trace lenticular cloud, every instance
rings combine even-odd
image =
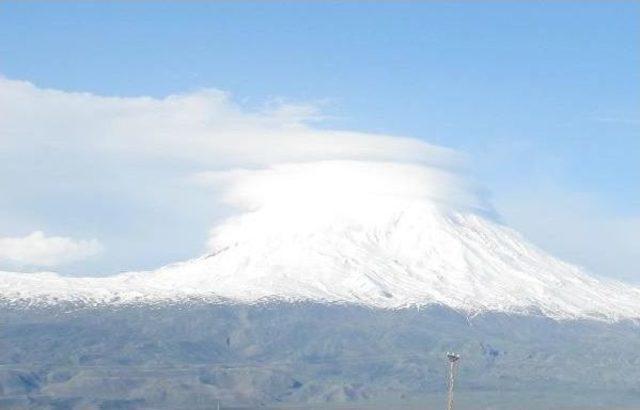
[[[257,206],[318,213],[318,207],[347,208],[369,208],[372,203],[365,195],[421,195],[413,190],[425,181],[430,188],[429,195],[446,196],[445,192],[435,192],[436,168],[457,169],[465,160],[455,151],[410,138],[340,130],[317,129],[309,121],[316,118],[315,110],[290,104],[266,105],[262,109],[249,110],[235,103],[227,93],[211,89],[156,98],[144,97],[111,97],[41,88],[27,82],[10,80],[0,76],[0,145],[6,172],[0,172],[0,184],[8,201],[3,202],[0,213],[6,215],[33,215],[34,221],[26,220],[30,229],[47,230],[72,217],[75,223],[103,241],[108,252],[103,259],[120,261],[117,271],[127,270],[130,261],[164,259],[166,254],[175,254],[175,233],[193,231],[193,237],[200,237],[219,216],[219,197],[190,183],[195,179],[218,180],[228,200],[242,211]],[[418,167],[399,169],[402,164],[418,164],[432,168],[429,176]],[[30,258],[39,262],[36,266],[53,266],[50,259]],[[20,251],[3,259],[24,259]],[[194,239],[191,252],[199,251]],[[0,262],[0,267],[18,266]],[[101,271],[99,264],[90,269]]]
[[[197,176],[198,181],[218,187],[225,202],[237,208],[240,213],[261,212],[270,216],[263,219],[283,230],[312,228],[322,223],[331,224],[337,217],[371,222],[420,202],[428,202],[444,210],[456,210],[489,212],[490,208],[478,193],[478,189],[461,176],[449,170],[425,165],[395,162],[351,161],[330,161],[278,164],[262,169],[237,169],[229,171],[202,173]]]
[[[542,312],[553,317],[601,317],[612,319],[640,316],[640,290],[612,281],[599,280],[539,250],[514,231],[485,216],[492,211],[477,187],[460,174],[461,155],[414,139],[341,131],[316,130],[295,110],[247,112],[230,101],[227,95],[213,90],[164,98],[111,98],[39,89],[29,84],[0,80],[0,144],[32,185],[8,186],[23,193],[30,188],[36,197],[51,186],[65,186],[64,200],[76,194],[80,204],[91,191],[108,203],[153,209],[164,205],[172,210],[163,215],[181,216],[201,206],[202,199],[212,200],[211,209],[221,200],[235,208],[236,214],[218,223],[211,232],[208,251],[200,257],[143,272],[129,272],[107,277],[67,277],[50,273],[24,274],[0,273],[0,299],[12,304],[44,304],[66,302],[95,305],[180,302],[194,298],[219,303],[258,303],[268,300],[353,303],[388,309],[437,304],[468,311]],[[121,215],[122,219],[139,220],[132,212]],[[210,189],[217,193],[215,199],[202,193]],[[126,247],[136,242],[123,238]]]
[[[429,200],[448,206],[459,208],[473,208],[484,209],[488,206],[476,194],[476,189],[458,174],[444,169],[431,166],[393,162],[353,161],[320,161],[315,162],[277,164],[268,168],[253,170],[241,169],[225,172],[204,173],[200,175],[199,179],[222,185],[225,189],[225,200],[239,208],[250,209],[265,207],[311,206],[317,202],[337,208],[366,205],[368,209],[375,206],[375,202],[393,199],[398,201]]]
[[[227,93],[212,88],[190,93],[171,95],[161,99],[146,97],[107,97],[86,93],[68,92],[39,88],[27,82],[8,80],[0,76],[0,146],[16,155],[30,148],[41,148],[54,145],[57,153],[85,155],[97,160],[135,158],[139,165],[144,161],[170,160],[189,166],[220,168],[268,166],[279,163],[343,159],[415,162],[449,166],[461,162],[460,155],[453,150],[429,144],[416,139],[351,131],[318,129],[309,125],[308,121],[314,119],[314,114],[307,115],[295,105],[268,106],[259,110],[247,110],[235,103]]]

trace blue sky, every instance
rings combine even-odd
[[[208,88],[223,90],[247,110],[274,101],[319,105],[325,118],[314,126],[414,137],[461,151],[470,156],[472,176],[486,186],[503,218],[542,247],[602,274],[640,282],[640,272],[632,265],[638,251],[623,247],[635,238],[631,230],[640,218],[640,39],[640,2],[434,2],[389,4],[365,3],[195,3],[1,2],[0,7],[0,73],[8,79],[29,81],[38,87],[124,97],[143,96],[161,97]],[[153,252],[143,257],[140,244],[137,257],[122,255],[121,262],[139,269],[167,262]],[[197,233],[169,258],[194,254],[206,232]],[[621,249],[596,255],[605,245],[601,236],[612,236]],[[202,219],[193,218],[181,228],[185,238]],[[90,266],[95,270],[118,270],[118,266],[103,261]],[[0,221],[0,227],[18,236],[19,224]],[[95,226],[96,236],[105,228]]]

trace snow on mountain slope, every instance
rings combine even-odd
[[[104,278],[72,278],[49,273],[30,274],[5,272],[0,274],[0,298],[10,303],[53,303],[60,300],[88,302],[92,304],[176,301],[187,298],[201,298],[217,301],[251,302],[279,299],[363,304],[374,307],[391,308],[440,304],[470,312],[499,311],[522,313],[540,313],[557,318],[587,317],[605,319],[640,318],[640,289],[618,282],[593,278],[574,266],[559,261],[527,242],[517,233],[476,211],[483,206],[462,184],[449,174],[422,166],[339,161],[308,164],[288,165],[274,169],[209,176],[231,182],[226,197],[235,205],[248,208],[247,212],[226,221],[212,232],[211,253],[196,259],[147,272],[132,272]]]

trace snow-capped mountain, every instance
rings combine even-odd
[[[417,181],[434,180],[433,170],[423,167],[337,162],[283,167],[274,175],[251,175],[247,182],[234,183],[234,190],[228,196],[249,204],[250,210],[226,221],[213,231],[210,253],[199,258],[146,272],[131,272],[102,278],[66,277],[51,273],[26,274],[5,272],[0,275],[0,295],[5,302],[50,303],[57,301],[80,301],[92,304],[176,301],[191,298],[249,303],[268,300],[350,303],[382,308],[398,308],[439,304],[469,312],[498,311],[525,313],[542,313],[551,317],[640,318],[640,289],[622,283],[590,277],[578,268],[558,260],[524,240],[518,233],[469,206],[453,204],[451,199],[461,196],[429,189],[416,195],[416,180],[402,187],[402,175],[422,176]],[[263,187],[270,193],[255,200],[256,185]]]
[[[593,278],[576,267],[553,258],[498,221],[457,182],[420,167],[343,163],[325,163],[204,177],[231,181],[226,200],[245,211],[225,221],[211,232],[210,251],[199,258],[144,272],[130,272],[108,277],[67,277],[52,273],[0,273],[0,408],[50,408],[49,404],[112,408],[209,408],[216,402],[253,408],[295,403],[310,408],[319,403],[371,401],[369,408],[408,408],[441,407],[447,365],[444,353],[452,349],[462,354],[459,388],[466,393],[458,402],[460,408],[536,409],[599,406],[603,408],[637,408],[638,352],[640,345],[640,289],[618,282]],[[375,407],[384,399],[391,405]]]

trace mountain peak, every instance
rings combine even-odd
[[[514,313],[539,313],[556,318],[574,318],[581,317],[615,319],[640,317],[640,290],[618,282],[592,278],[576,267],[558,260],[525,241],[516,231],[474,213],[442,207],[432,201],[418,200],[394,201],[376,205],[375,219],[367,211],[360,214],[331,213],[331,218],[324,214],[303,224],[283,224],[278,221],[284,216],[267,207],[230,219],[215,230],[212,240],[213,251],[199,258],[147,272],[132,272],[104,278],[73,278],[50,274],[28,274],[6,273],[0,276],[0,293],[5,300],[68,301],[81,300],[90,303],[159,303],[196,297],[209,300],[253,303],[268,300],[350,303],[389,309],[440,304],[468,312],[499,311]]]

